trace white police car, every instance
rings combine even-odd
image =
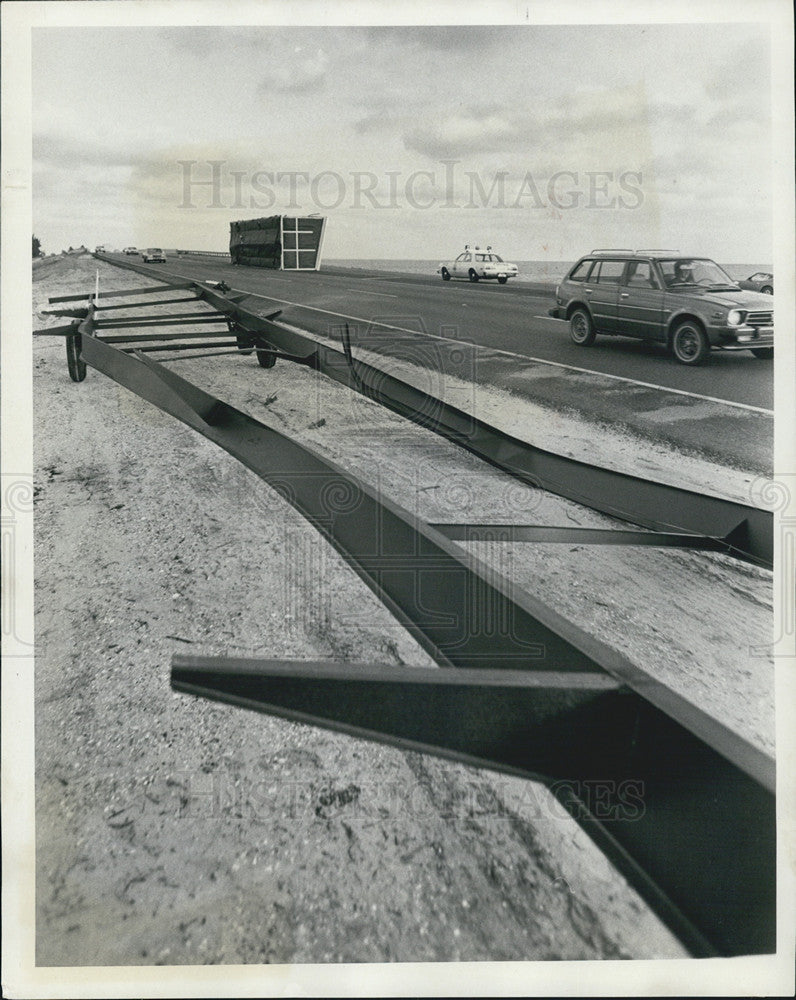
[[[488,246],[484,251],[479,246],[471,247],[468,243],[463,251],[454,261],[441,263],[437,270],[443,280],[447,281],[454,277],[467,279],[471,282],[476,282],[482,279],[495,279],[501,284],[505,284],[509,278],[518,276],[518,269],[516,265],[505,261]]]

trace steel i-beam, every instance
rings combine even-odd
[[[196,660],[174,662],[173,681],[180,689],[498,768],[543,779],[695,954],[749,954],[773,950],[775,845],[773,764],[723,727],[640,672],[620,654],[503,579],[448,539],[319,455],[139,355],[126,355],[91,336],[83,337],[83,359],[216,442],[268,482],[321,533],[441,665],[458,669],[391,671],[383,667],[369,675],[344,667],[250,664]],[[599,787],[607,798],[596,805],[588,800],[590,789]]]

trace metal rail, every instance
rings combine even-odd
[[[278,351],[292,360],[313,368],[465,448],[496,467],[522,481],[573,500],[585,506],[655,531],[700,536],[710,540],[703,546],[768,568],[773,565],[773,515],[770,511],[608,469],[552,453],[506,433],[480,419],[352,356],[347,326],[343,331],[343,354],[275,321],[277,315],[265,318],[245,309],[240,303],[245,293],[238,296],[231,313],[238,326],[253,336],[252,343]],[[202,297],[218,308],[224,308],[225,295],[209,288]]]
[[[544,781],[695,955],[759,954],[775,950],[775,825],[773,760],[644,673],[625,657],[519,589],[446,537],[445,526],[427,525],[314,451],[196,387],[130,346],[126,349],[107,342],[97,321],[101,303],[90,302],[82,316],[63,328],[72,378],[89,364],[226,449],[279,493],[321,533],[443,669],[422,671],[374,665],[316,664],[178,657],[173,660],[172,685],[179,690]],[[256,349],[259,357],[281,355],[323,371],[326,367],[361,390],[369,372],[347,357],[243,309],[222,291],[196,285],[197,295],[226,315],[238,349]],[[449,532],[509,530],[511,526],[457,526]],[[513,530],[537,532],[536,526],[518,526]]]
[[[341,329],[343,353],[277,321],[280,311],[265,317],[241,305],[252,294],[226,286],[196,283],[192,285],[197,295],[225,315],[244,337],[248,336],[263,367],[269,367],[268,351],[316,370],[463,447],[521,481],[575,501],[590,508],[653,531],[692,536],[683,546],[718,551],[767,568],[773,565],[773,512],[631,475],[562,456],[530,444],[353,356],[348,325]],[[122,265],[145,274],[151,273],[142,266],[124,261]],[[706,540],[702,547],[695,543],[696,536]],[[175,276],[175,282],[185,287],[184,279]]]
[[[230,255],[228,251],[219,252],[217,251],[193,250],[182,250],[178,249],[175,253],[179,256],[202,256],[221,257],[230,259]]]
[[[242,306],[249,293],[175,278],[174,287],[188,288],[225,318],[242,346],[257,350],[259,363],[267,368],[280,356],[318,371],[465,448],[515,478],[614,517],[668,536],[663,545],[674,546],[682,535],[680,547],[717,551],[765,567],[773,566],[773,513],[753,506],[672,486],[573,459],[536,447],[353,356],[348,328],[343,327],[343,353],[276,321],[281,311],[264,316]],[[138,327],[157,326],[160,320],[137,320]],[[74,301],[81,296],[54,297],[51,302]],[[628,536],[615,535],[616,544],[629,544]],[[124,262],[126,267],[147,273],[141,265]],[[105,299],[119,293],[107,292],[97,305],[102,307]],[[159,285],[153,291],[169,289],[170,285]],[[605,535],[601,542],[611,543],[611,535]]]

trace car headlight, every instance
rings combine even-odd
[[[742,324],[745,318],[745,313],[740,310],[734,309],[729,311],[726,321],[729,326],[738,326]]]

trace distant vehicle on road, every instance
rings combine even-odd
[[[464,251],[453,262],[444,262],[439,265],[437,271],[445,281],[455,278],[465,278],[472,282],[477,282],[482,279],[495,279],[501,284],[505,284],[509,278],[517,276],[518,269],[515,264],[506,262],[488,246],[484,252],[478,247],[472,248],[467,244]]]
[[[105,251],[105,246],[103,245],[99,245],[95,247],[95,253],[104,253]]]
[[[758,291],[764,294],[773,295],[773,274],[768,272],[757,272],[749,277],[738,282],[739,286],[744,289]]]
[[[167,261],[162,249],[156,248],[149,248],[140,253],[145,263],[153,262],[164,263]]]
[[[131,246],[124,248],[123,253],[126,255],[137,255],[139,251],[134,247]]]
[[[595,250],[579,260],[556,289],[556,307],[548,311],[551,317],[568,320],[571,338],[577,345],[590,346],[598,334],[627,336],[665,344],[680,364],[697,365],[706,360],[712,350],[738,351],[749,349],[756,358],[771,359],[774,352],[773,299],[759,292],[743,289],[717,264],[708,258],[688,257],[669,251]]]

